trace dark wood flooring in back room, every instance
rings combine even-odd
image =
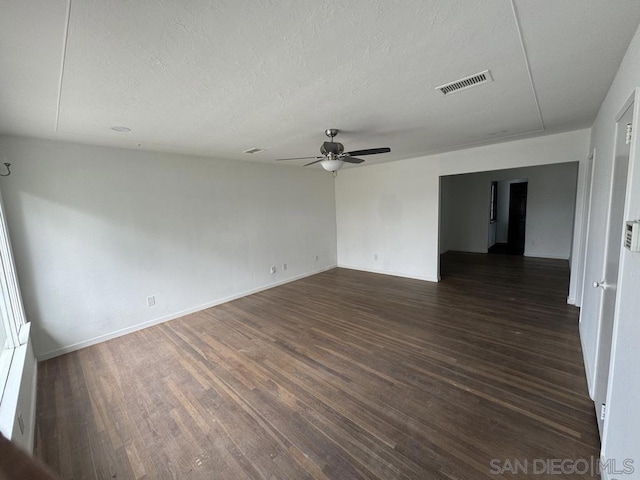
[[[41,363],[39,376],[36,454],[65,479],[328,479],[468,479],[527,478],[533,475],[495,474],[510,463],[527,461],[530,470],[535,459],[588,459],[599,454],[593,406],[587,395],[578,334],[578,310],[566,305],[568,262],[509,256],[447,254],[442,257],[443,282],[439,284],[341,269],[328,271]],[[594,478],[587,475],[538,475],[534,478]]]

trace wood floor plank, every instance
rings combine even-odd
[[[514,477],[492,473],[490,460],[585,459],[598,455],[599,446],[593,406],[587,395],[578,330],[578,310],[565,304],[569,270],[566,261],[506,256],[448,253],[441,258],[442,280],[439,284],[341,269],[328,271],[41,363],[39,374],[35,453],[65,479],[386,479],[489,479]],[[562,478],[593,478],[587,475],[568,474]]]

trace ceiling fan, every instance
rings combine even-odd
[[[344,152],[344,145],[333,140],[335,136],[339,133],[339,129],[327,129],[324,134],[332,140],[323,143],[320,149],[322,156],[289,158],[283,159],[277,159],[277,161],[282,161],[306,159],[313,159],[315,160],[303,166],[307,166],[319,163],[326,170],[332,172],[335,177],[337,172],[346,163],[360,164],[365,160],[355,157],[360,156],[387,153],[391,151],[389,147],[359,150],[348,152]]]

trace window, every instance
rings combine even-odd
[[[0,325],[0,341],[1,351],[4,351],[7,345],[7,335],[6,330],[3,324],[1,322]]]
[[[498,190],[498,181],[491,181],[490,202],[490,223],[494,223],[497,222],[497,210],[498,202],[497,198]]]
[[[4,394],[4,389],[6,382],[13,355],[13,343],[8,335],[3,322],[0,322],[0,343],[1,347],[0,354],[0,403]]]
[[[5,220],[3,206],[0,197],[0,344],[1,348],[0,353],[0,404],[4,396],[6,383],[15,348],[21,345],[20,330],[25,323],[24,309],[20,295],[8,233]]]

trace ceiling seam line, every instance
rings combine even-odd
[[[500,137],[498,137],[499,141],[493,139],[474,141],[468,143],[456,145],[454,147],[443,149],[433,150],[421,155],[421,157],[435,155],[473,148],[500,144],[505,142],[508,138],[508,141],[514,141],[511,139],[522,140],[530,138],[537,133],[544,132],[544,128],[540,129],[530,130]],[[417,157],[408,157],[411,158],[419,158]]]
[[[546,130],[538,97],[531,71],[531,69],[525,44],[523,37],[515,3],[515,0],[510,0],[514,20],[520,41],[521,48],[525,62],[525,64],[530,83],[531,88],[534,99],[538,112],[543,131]]]
[[[67,7],[67,15],[65,27],[65,32],[63,44],[61,68],[60,73],[58,94],[57,101],[56,111],[55,130],[57,133],[59,130],[59,124],[62,90],[64,74],[66,59],[67,48],[69,33],[70,20],[71,10],[71,6],[72,0],[69,0]]]

